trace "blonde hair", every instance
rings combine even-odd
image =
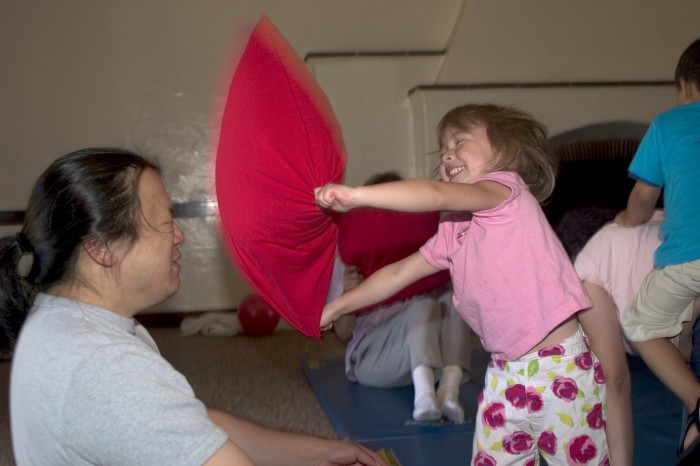
[[[447,133],[452,130],[467,131],[476,127],[483,127],[494,151],[495,159],[489,171],[514,171],[521,176],[537,200],[541,203],[550,196],[554,188],[559,159],[549,145],[545,126],[526,113],[514,108],[487,104],[468,104],[451,109],[438,123],[437,134],[442,147]]]

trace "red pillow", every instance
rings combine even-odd
[[[266,16],[262,16],[251,35],[234,73],[223,113],[215,166],[216,190],[224,240],[236,264],[255,290],[283,317],[298,330],[310,337],[320,337],[320,317],[330,282],[337,239],[337,228],[332,219],[315,205],[313,189],[328,182],[343,182],[346,156],[339,124],[325,95],[295,51]]]
[[[339,235],[338,242],[338,250],[342,261],[346,264],[357,266],[361,274],[366,277],[382,267],[402,259],[415,252],[437,232],[440,216],[439,212],[419,213],[405,213],[373,209],[357,209],[342,215],[338,220]],[[441,286],[450,280],[449,270],[443,270],[413,283],[386,300],[374,306],[383,305],[428,292]]]

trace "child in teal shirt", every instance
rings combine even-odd
[[[683,323],[691,320],[693,302],[700,292],[700,38],[684,51],[677,65],[675,80],[677,90],[678,106],[655,117],[641,143],[629,169],[630,175],[637,181],[629,196],[627,208],[616,216],[615,222],[624,226],[635,226],[650,220],[663,188],[665,219],[660,228],[662,242],[655,254],[655,268],[647,277],[623,316],[622,324],[625,335],[650,368],[685,404],[690,414],[678,453],[678,464],[700,464],[700,384],[687,366],[681,354],[668,339],[680,334]]]

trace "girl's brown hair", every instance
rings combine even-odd
[[[453,108],[443,117],[437,127],[438,139],[442,147],[445,134],[451,130],[467,131],[475,127],[484,127],[496,158],[490,171],[513,171],[518,173],[529,187],[530,191],[540,203],[544,201],[551,195],[554,188],[558,161],[556,154],[550,149],[545,126],[526,113],[514,108],[487,104],[469,104]]]

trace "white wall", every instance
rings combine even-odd
[[[550,137],[573,129],[597,123],[629,121],[647,123],[658,113],[669,108],[675,100],[675,87],[671,85],[625,86],[621,87],[597,85],[581,87],[555,86],[539,88],[507,87],[480,89],[452,89],[430,88],[416,90],[410,97],[414,118],[415,158],[425,162],[418,176],[429,177],[439,162],[437,157],[425,157],[439,148],[435,130],[436,122],[457,103],[492,103],[525,109],[548,127]]]
[[[448,51],[448,57],[438,79],[438,83],[531,82],[553,82],[656,80],[672,78],[677,60],[684,48],[700,35],[695,19],[700,15],[700,2],[689,0],[666,2],[655,0],[592,0],[584,1],[562,0],[468,0]]]
[[[224,99],[222,89],[231,73],[228,57],[236,29],[243,24],[252,24],[264,11],[303,57],[311,53],[307,63],[331,101],[342,127],[349,157],[346,181],[357,185],[379,170],[396,169],[405,176],[429,176],[434,162],[424,154],[437,148],[432,134],[438,118],[448,109],[472,99],[517,103],[544,120],[552,134],[576,124],[616,118],[648,121],[654,113],[673,103],[672,86],[528,89],[444,89],[443,85],[670,80],[681,49],[697,37],[700,2],[689,0],[662,2],[655,0],[591,0],[584,2],[553,0],[353,0],[77,0],[58,2],[51,0],[0,1],[0,210],[23,210],[31,184],[49,161],[65,152],[90,145],[122,145],[159,157],[174,202],[213,201],[211,163],[216,132],[211,126]],[[182,291],[157,310],[209,310],[235,307],[249,289],[231,266],[218,238],[216,217],[180,220],[186,235]],[[1,234],[15,227],[0,227]]]
[[[307,60],[308,65],[320,83],[325,86],[331,104],[342,127],[346,148],[349,155],[346,172],[346,182],[350,184],[363,184],[370,175],[380,171],[397,170],[404,177],[415,177],[417,172],[412,160],[414,152],[413,115],[407,96],[411,88],[417,83],[431,82],[444,59],[443,53],[438,55],[374,56],[339,57],[333,56],[314,56]]]

